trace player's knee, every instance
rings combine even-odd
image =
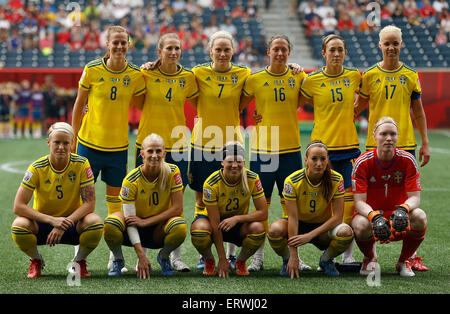
[[[191,230],[191,241],[194,247],[200,252],[201,252],[208,248],[212,245],[211,232],[208,230],[198,230],[193,229],[195,230]]]
[[[25,217],[17,217],[14,221],[13,220],[12,227],[18,227],[26,229],[31,230],[33,226],[33,222],[29,219]]]
[[[425,228],[426,225],[427,227],[427,217],[426,212],[419,208],[415,208],[410,214],[410,223],[412,228],[415,229],[421,229]]]
[[[370,221],[365,217],[361,215],[356,215],[353,219],[351,224],[355,237],[359,238],[364,237],[366,237],[366,235],[371,234],[371,228]]]
[[[253,222],[249,224],[249,233],[254,234],[256,234],[265,233],[265,228],[263,223],[261,222]]]
[[[284,237],[286,233],[286,224],[281,221],[282,220],[277,220],[270,225],[268,232],[268,236],[272,238],[275,238]]]
[[[339,237],[343,237],[343,238],[347,237],[351,237],[353,236],[353,232],[352,228],[348,225],[344,223],[340,225],[339,225],[336,231],[336,236]]]
[[[123,239],[123,233],[126,229],[126,227],[124,221],[119,217],[114,215],[110,215],[105,219],[104,224],[104,236],[105,240],[109,246],[114,246],[119,245],[122,243]]]
[[[167,223],[164,229],[166,230],[164,230],[167,235],[171,235],[176,238],[181,240],[181,243],[185,238],[187,234],[187,225],[185,221],[182,217],[172,217]]]

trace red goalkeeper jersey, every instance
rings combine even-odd
[[[379,160],[375,148],[361,155],[355,162],[352,174],[353,193],[367,193],[367,203],[375,210],[383,210],[383,216],[388,217],[396,208],[396,206],[405,202],[407,198],[407,192],[420,191],[421,189],[419,169],[415,158],[409,153],[400,149],[395,150],[394,158],[388,162],[383,162]]]

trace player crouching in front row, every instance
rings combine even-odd
[[[423,241],[427,227],[427,218],[425,212],[419,208],[420,202],[420,178],[419,169],[415,159],[411,154],[396,147],[398,136],[398,130],[396,122],[391,117],[383,117],[375,124],[373,135],[378,147],[363,154],[356,160],[352,175],[354,197],[357,214],[353,219],[352,224],[355,234],[356,243],[364,255],[363,264],[360,272],[363,276],[374,272],[377,265],[376,261],[375,244],[379,239],[381,243],[403,240],[402,250],[396,266],[397,270],[401,276],[410,277],[415,275],[408,259],[418,248]]]
[[[344,210],[344,183],[341,175],[330,168],[327,145],[317,140],[310,143],[306,149],[305,163],[307,168],[296,171],[286,178],[283,191],[288,215],[288,219],[282,218],[275,221],[270,225],[268,235],[269,242],[276,253],[283,258],[283,266],[280,272],[281,276],[299,277],[298,266],[298,248],[304,244],[311,243],[324,252],[320,258],[319,264],[326,275],[335,276],[340,274],[336,268],[333,259],[344,252],[350,245],[353,239],[353,233],[350,226],[342,222]]]
[[[265,236],[265,229],[263,223],[268,217],[267,204],[261,182],[257,174],[245,168],[245,148],[238,142],[229,142],[222,149],[222,164],[223,168],[212,173],[205,181],[203,185],[203,201],[206,206],[206,212],[196,212],[194,220],[191,226],[191,239],[194,246],[201,255],[205,261],[203,274],[209,276],[216,274],[214,257],[211,250],[212,242],[214,242],[219,260],[218,265],[218,277],[229,277],[230,264],[226,256],[223,242],[228,242],[242,247],[235,264],[237,275],[249,275],[246,265],[246,260],[253,255],[264,242]],[[256,210],[249,213],[250,199],[252,199]]]
[[[110,276],[121,276],[121,269],[125,266],[121,246],[133,246],[138,258],[137,277],[141,279],[149,278],[150,271],[152,270],[150,262],[142,247],[153,249],[161,248],[157,257],[163,275],[173,275],[173,269],[170,263],[169,254],[182,244],[187,234],[187,226],[185,220],[181,217],[183,205],[183,186],[179,168],[175,165],[166,163],[164,159],[166,155],[165,145],[161,136],[153,133],[146,137],[143,141],[141,149],[143,164],[130,172],[124,179],[119,197],[122,201],[123,212],[112,213],[105,220],[105,241],[114,255],[114,260],[108,274]]]
[[[44,262],[36,246],[47,244],[51,246],[60,244],[80,245],[72,267],[79,277],[91,277],[86,268],[86,257],[96,248],[102,237],[103,231],[103,224],[101,218],[94,213],[95,203],[94,177],[88,160],[78,155],[70,153],[70,148],[74,139],[74,130],[69,124],[62,122],[57,122],[50,127],[47,142],[50,149],[49,155],[40,158],[29,166],[18,190],[14,203],[14,213],[18,216],[14,221],[11,229],[12,237],[18,248],[30,257],[31,263],[27,277],[32,278],[40,277]],[[27,206],[34,193],[34,200],[33,207]]]

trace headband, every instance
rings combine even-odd
[[[321,147],[325,149],[327,152],[328,150],[328,149],[326,145],[324,143],[320,142],[313,142],[315,143],[311,143],[307,146],[305,154],[307,154],[308,150],[312,147]]]
[[[398,130],[398,128],[397,124],[393,121],[385,121],[377,125],[376,126],[373,131],[373,133],[375,133],[379,126],[383,125],[384,124],[388,124],[386,123],[393,124]]]

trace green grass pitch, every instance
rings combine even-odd
[[[111,294],[221,294],[323,294],[394,293],[407,294],[412,293],[441,294],[450,292],[450,235],[448,231],[450,220],[450,136],[450,132],[442,130],[433,130],[429,133],[432,150],[431,163],[420,170],[423,188],[421,206],[427,213],[429,225],[425,240],[419,250],[419,254],[430,269],[428,272],[417,272],[414,278],[401,278],[395,271],[395,264],[401,249],[401,243],[391,243],[387,245],[377,245],[377,250],[381,272],[377,286],[369,285],[367,278],[356,273],[342,273],[338,278],[328,278],[322,273],[315,271],[321,252],[312,245],[308,244],[300,248],[301,259],[313,267],[313,271],[301,273],[301,278],[293,280],[280,277],[281,260],[273,251],[266,240],[264,270],[244,278],[232,274],[228,279],[203,277],[200,271],[194,271],[199,256],[192,244],[188,235],[182,247],[183,260],[192,268],[190,273],[176,273],[169,278],[161,276],[160,267],[156,260],[157,251],[148,251],[153,270],[150,280],[138,280],[132,270],[136,262],[136,257],[133,249],[125,247],[124,252],[127,267],[130,271],[119,278],[107,278],[107,264],[110,253],[103,239],[99,246],[88,258],[88,268],[93,278],[83,279],[76,285],[68,279],[67,265],[73,257],[74,251],[72,246],[60,245],[50,248],[42,245],[39,249],[46,262],[41,278],[34,280],[27,279],[28,257],[17,248],[11,238],[10,227],[14,217],[12,210],[15,194],[27,165],[49,152],[44,140],[0,140],[0,208],[2,215],[0,222],[0,294]],[[105,186],[100,180],[96,185],[96,212],[102,217],[106,217]],[[184,197],[184,214],[190,226],[193,217],[194,193],[187,187]],[[269,212],[270,223],[280,217],[281,213],[276,186]],[[129,169],[134,165],[134,136],[130,136]],[[302,146],[305,147],[309,140],[309,134],[305,133],[302,137]],[[360,261],[362,256],[355,244],[354,257]],[[361,135],[361,143],[364,143],[365,135]]]

